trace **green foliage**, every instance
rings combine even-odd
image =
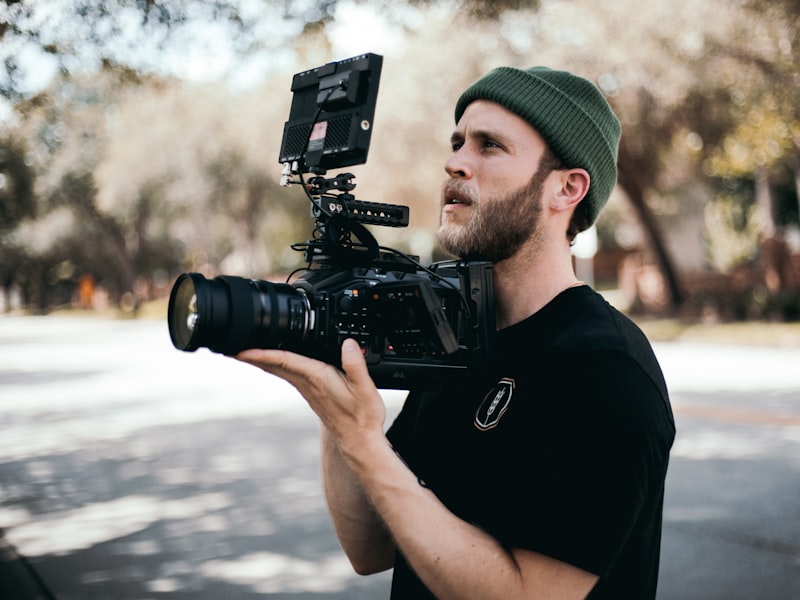
[[[725,177],[741,177],[752,173],[760,167],[772,165],[791,154],[793,147],[793,131],[800,127],[800,123],[793,120],[791,112],[780,106],[778,99],[772,94],[768,93],[749,104],[745,111],[710,154],[706,162],[706,169],[709,174]]]
[[[705,234],[707,257],[709,263],[713,268],[727,274],[734,268],[752,261],[758,252],[760,231],[755,205],[743,202],[741,198],[729,193],[720,193],[714,201],[705,206]]]

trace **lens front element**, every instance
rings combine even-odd
[[[196,350],[199,346],[196,341],[195,337],[199,324],[197,290],[193,274],[182,274],[172,290],[169,303],[168,314],[169,331],[174,346],[180,350],[189,351]]]

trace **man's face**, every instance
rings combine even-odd
[[[524,120],[498,104],[486,101],[475,101],[469,105],[460,120],[452,137],[453,153],[445,168],[449,176],[443,187],[441,220],[436,239],[444,250],[463,259],[499,262],[512,256],[529,240],[535,237],[542,210],[542,187],[549,172],[539,173],[537,168],[546,146],[540,135]]]

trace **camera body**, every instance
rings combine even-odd
[[[490,263],[449,261],[431,265],[431,273],[417,271],[413,265],[390,261],[385,264],[315,269],[308,271],[291,284],[224,276],[209,280],[197,273],[183,274],[174,287],[170,300],[171,323],[183,324],[196,315],[193,338],[181,338],[173,324],[170,329],[175,345],[188,352],[202,346],[224,354],[232,355],[248,348],[282,348],[339,366],[341,343],[347,338],[354,338],[362,348],[371,377],[379,388],[390,389],[428,388],[476,373],[484,363],[492,333],[492,268]],[[181,316],[181,307],[187,305],[187,296],[194,304],[193,313]]]
[[[398,389],[430,388],[478,374],[489,354],[495,331],[492,272],[491,262],[453,260],[422,267],[416,258],[380,246],[364,225],[407,226],[408,207],[355,200],[351,192],[355,185],[349,172],[325,179],[325,169],[366,162],[382,59],[371,53],[297,74],[293,80],[294,97],[289,120],[285,124],[280,160],[284,165],[284,184],[301,183],[309,199],[315,226],[312,240],[292,247],[305,253],[308,268],[290,284],[222,275],[210,280],[197,273],[182,273],[170,294],[168,317],[170,336],[175,347],[188,352],[204,347],[230,356],[248,348],[281,348],[340,366],[340,344],[347,338],[356,339],[363,351],[371,377],[379,388]],[[307,182],[302,174],[314,174]]]

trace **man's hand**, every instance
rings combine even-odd
[[[291,383],[303,396],[337,442],[354,441],[361,435],[379,432],[382,436],[386,412],[385,405],[369,374],[360,348],[354,340],[348,339],[342,344],[341,355],[342,371],[326,363],[287,351],[251,349],[240,353],[234,358],[258,367]]]

